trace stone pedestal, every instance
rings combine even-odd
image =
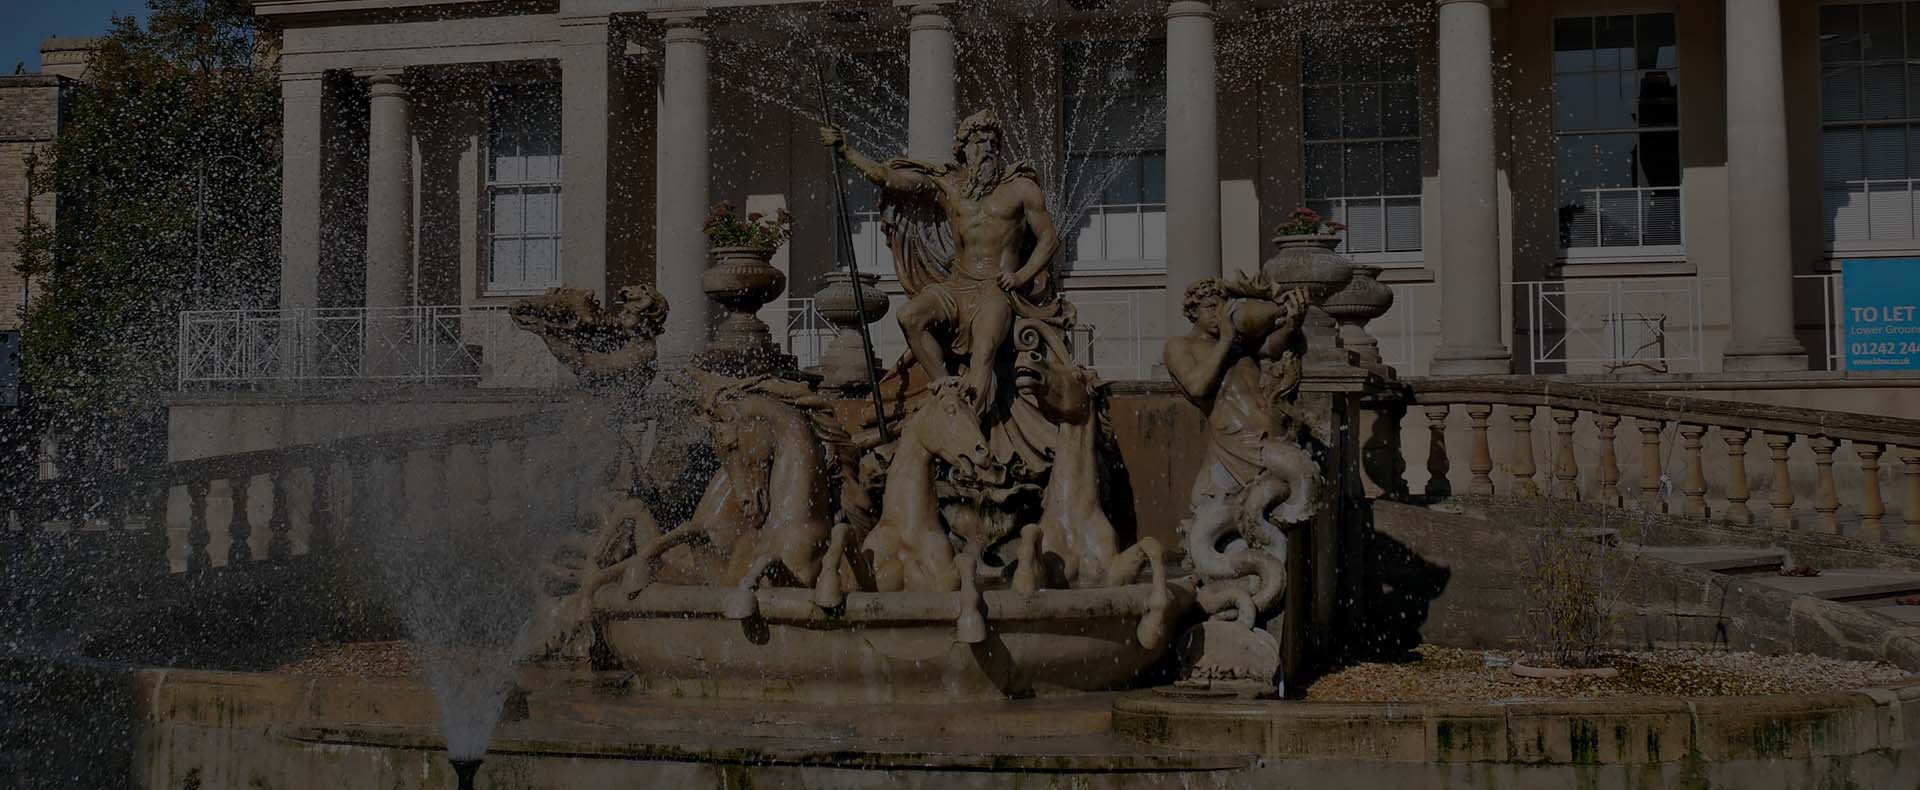
[[[858,294],[852,278],[846,271],[835,271],[824,277],[825,284],[814,296],[817,312],[835,326],[835,336],[819,360],[818,372],[822,377],[821,386],[848,394],[864,393],[870,388],[869,371],[879,371],[880,361],[871,355],[861,336],[861,325],[873,323],[885,315],[889,306],[889,299],[877,286],[878,274],[860,273]]]

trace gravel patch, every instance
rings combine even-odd
[[[419,663],[409,644],[403,641],[385,641],[381,642],[331,643],[313,645],[307,656],[280,666],[274,671],[285,674],[330,677],[395,678],[417,677],[420,673]]]
[[[1611,655],[1608,665],[1621,670],[1615,678],[1526,679],[1513,676],[1507,668],[1522,656],[1517,652],[1461,649],[1424,645],[1405,663],[1360,663],[1318,679],[1306,691],[1307,700],[1350,702],[1488,702],[1602,698],[1632,696],[1681,697],[1713,697],[1818,693],[1884,686],[1913,678],[1912,674],[1884,662],[1847,661],[1802,654],[1771,656],[1741,652],[1678,650],[1635,651]]]

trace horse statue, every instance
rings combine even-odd
[[[691,374],[703,390],[696,413],[709,427],[719,465],[688,521],[666,532],[636,533],[632,553],[592,572],[582,582],[574,598],[588,603],[599,589],[617,581],[630,598],[650,585],[669,551],[683,546],[701,551],[683,561],[696,573],[737,587],[727,604],[727,615],[742,620],[755,614],[754,590],[769,578],[778,586],[816,586],[816,596],[834,605],[848,584],[859,585],[869,577],[843,522],[836,525],[833,475],[841,466],[848,437],[825,401],[797,383],[770,377],[732,379],[696,372]]]
[[[877,591],[960,592],[960,614],[957,624],[960,641],[974,643],[985,640],[984,621],[980,613],[981,600],[975,583],[980,547],[968,546],[957,558],[941,515],[935,490],[935,459],[944,462],[961,478],[973,477],[991,468],[992,461],[978,417],[957,379],[938,381],[914,413],[908,416],[892,449],[878,522],[862,543],[861,552],[871,562]]]
[[[1162,547],[1153,537],[1143,538],[1123,551],[1118,550],[1115,527],[1104,512],[1096,446],[1104,424],[1103,381],[1091,370],[1073,363],[1063,337],[1051,326],[1041,321],[1023,320],[1016,327],[1015,387],[1059,430],[1052,449],[1052,469],[1042,499],[1043,506],[1038,521],[1021,527],[1011,588],[1026,594],[1043,587],[1108,587],[1134,583],[1144,567],[1150,569],[1153,590],[1136,636],[1143,647],[1159,647],[1167,637],[1165,611],[1169,603]]]

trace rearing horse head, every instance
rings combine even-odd
[[[954,466],[961,478],[973,478],[993,467],[992,458],[977,414],[967,399],[959,379],[945,379],[935,384],[922,405],[903,426],[901,440],[918,444],[936,457]]]

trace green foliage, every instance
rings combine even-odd
[[[58,196],[58,218],[52,233],[30,221],[22,245],[23,272],[34,279],[23,332],[27,382],[49,427],[100,431],[155,406],[171,381],[180,311],[193,308],[270,307],[277,288],[280,108],[275,37],[256,28],[248,0],[149,0],[150,18],[144,27],[130,18],[114,18],[83,83],[70,88],[67,117],[46,157],[34,163],[33,191]]]

